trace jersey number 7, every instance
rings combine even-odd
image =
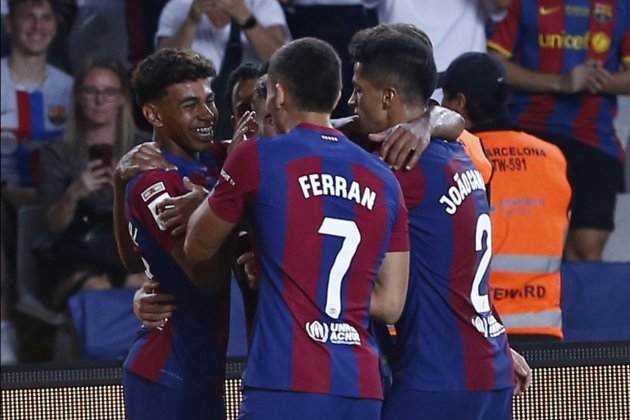
[[[329,273],[328,279],[327,296],[325,309],[325,313],[333,319],[338,319],[341,313],[341,285],[361,241],[361,235],[357,225],[354,221],[325,217],[318,231],[319,234],[344,238],[341,248],[337,254]]]

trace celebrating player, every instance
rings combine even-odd
[[[491,256],[491,227],[484,181],[460,143],[433,138],[413,170],[396,172],[409,212],[411,251],[410,281],[404,312],[396,326],[398,331],[398,358],[391,361],[395,380],[383,408],[383,419],[511,419],[512,365],[505,330],[494,316],[488,297],[488,269]],[[359,32],[353,39],[351,51],[356,64],[353,81],[355,90],[350,103],[356,107],[362,125],[371,131],[379,131],[394,125],[416,119],[425,113],[427,102],[435,86],[436,74],[431,45],[427,37],[413,27],[398,25],[381,25]]]
[[[210,153],[217,113],[209,78],[216,75],[212,65],[200,55],[164,48],[141,62],[133,75],[133,85],[144,115],[154,128],[154,139],[166,161],[176,166],[177,170],[168,171],[161,169],[142,171],[128,182],[119,171],[116,177],[116,198],[117,202],[116,227],[119,246],[128,249],[127,238],[131,237],[142,256],[146,275],[159,285],[159,291],[175,296],[179,309],[158,329],[143,329],[135,341],[124,364],[124,386],[127,415],[129,419],[219,419],[224,417],[223,388],[229,312],[229,266],[221,253],[214,259],[192,264],[183,254],[183,239],[172,235],[172,229],[163,224],[158,216],[158,208],[165,199],[187,192],[184,177],[199,185],[210,188],[215,184],[219,162],[216,155]],[[119,210],[125,200],[129,222],[129,236],[124,231],[124,222]]]
[[[190,259],[203,260],[215,254],[226,237],[247,212],[253,215],[255,249],[262,262],[260,297],[245,379],[245,391],[241,419],[379,419],[382,396],[378,352],[370,332],[370,315],[388,322],[397,321],[403,306],[408,274],[408,245],[406,210],[401,200],[399,186],[392,174],[377,158],[365,152],[330,126],[330,114],[339,98],[341,81],[339,57],[327,43],[310,38],[289,43],[277,51],[270,62],[267,84],[267,103],[278,131],[287,134],[243,143],[228,157],[214,192],[191,216],[186,235],[185,250]]]

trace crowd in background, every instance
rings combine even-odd
[[[144,279],[142,275],[128,275],[118,259],[112,233],[112,173],[118,159],[135,143],[150,139],[147,125],[135,105],[128,78],[132,67],[158,47],[190,48],[210,59],[219,74],[213,82],[219,116],[217,138],[231,139],[236,121],[256,105],[250,104],[256,90],[257,65],[268,60],[274,51],[290,39],[311,36],[326,40],[338,51],[343,63],[343,94],[334,116],[348,116],[353,110],[347,104],[352,92],[352,66],[347,47],[355,31],[381,23],[412,23],[431,37],[438,71],[445,71],[458,56],[469,51],[486,52],[486,46],[506,66],[506,78],[516,92],[511,98],[512,122],[557,145],[567,156],[573,190],[574,212],[565,257],[576,260],[600,260],[608,235],[614,230],[615,195],[623,188],[623,147],[613,127],[617,95],[630,94],[630,4],[619,0],[614,10],[609,2],[594,2],[589,34],[569,36],[554,18],[560,11],[533,3],[534,10],[525,14],[528,2],[515,0],[180,0],[2,0],[2,103],[1,108],[2,158],[2,363],[13,363],[19,358],[13,307],[16,291],[19,213],[26,206],[39,206],[45,227],[31,245],[33,259],[41,274],[36,295],[55,312],[65,312],[68,298],[82,289],[137,288]],[[19,331],[21,360],[47,360],[49,353],[29,352],[29,331],[41,332],[41,327],[25,321],[25,332]],[[557,65],[556,51],[567,45],[577,50],[589,50],[588,61],[580,62],[576,55]],[[573,18],[589,12],[567,1],[566,13]],[[467,129],[487,122],[478,116],[467,115]],[[540,14],[547,36],[538,35],[540,22],[529,21]],[[532,52],[536,44],[547,49],[542,54]],[[252,62],[249,72],[238,67],[245,62]],[[441,102],[443,93],[437,90],[433,98]],[[626,18],[627,24],[608,28]]]

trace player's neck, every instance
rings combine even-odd
[[[296,110],[296,111],[287,112],[286,117],[285,123],[285,127],[287,132],[292,130],[300,124],[305,123],[313,125],[325,127],[332,128],[332,126],[329,113],[325,113],[305,111],[300,111]]]
[[[38,85],[42,83],[46,77],[46,55],[29,55],[23,53],[16,48],[11,54],[8,61],[8,64],[12,80],[17,84],[34,85]]]
[[[160,149],[173,155],[180,158],[188,160],[194,160],[198,159],[198,153],[196,152],[187,150],[182,147],[175,141],[166,135],[162,130],[154,129],[153,137],[153,141],[155,141]]]
[[[428,111],[424,104],[422,106],[414,105],[413,106],[400,104],[399,106],[395,107],[390,110],[388,119],[389,127],[392,127],[398,124],[408,123],[419,119],[423,117]]]

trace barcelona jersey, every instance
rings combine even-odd
[[[551,74],[567,74],[576,66],[591,60],[599,61],[611,73],[618,73],[621,64],[630,67],[630,0],[512,0],[507,17],[498,26],[488,45],[490,49],[512,59],[518,64],[532,71]],[[603,93],[593,94],[583,92],[573,94],[535,93],[515,91],[511,100],[511,111],[515,121],[525,128],[571,137],[623,161],[623,151],[613,126],[613,120],[617,112],[616,96]]]
[[[253,219],[255,252],[259,256],[262,270],[259,300],[245,377],[245,386],[273,390],[307,392],[368,399],[382,399],[378,349],[370,329],[369,303],[376,275],[386,252],[407,252],[409,247],[407,217],[399,186],[393,174],[381,161],[361,149],[336,130],[302,123],[288,134],[246,142],[238,146],[227,159],[217,186],[209,199],[209,205],[217,216],[231,223],[237,223],[247,211]]]
[[[210,150],[201,154],[199,160],[185,160],[163,150],[164,158],[178,168],[173,171],[154,170],[140,173],[128,184],[126,194],[126,208],[131,236],[137,246],[145,265],[147,277],[159,283],[159,291],[174,295],[177,308],[162,329],[140,330],[124,364],[125,369],[143,378],[169,387],[184,388],[192,383],[208,389],[208,397],[221,398],[223,390],[229,319],[229,267],[224,272],[212,273],[225,277],[218,288],[210,290],[196,288],[172,255],[175,246],[181,246],[182,237],[175,237],[158,219],[157,207],[164,199],[181,195],[188,192],[183,183],[184,176],[199,185],[209,188],[213,187],[218,176],[221,158]]]
[[[397,358],[392,364],[394,380],[400,388],[421,391],[485,391],[512,387],[512,363],[505,331],[494,311],[488,296],[489,269],[492,256],[490,211],[483,177],[473,164],[460,143],[433,139],[422,155],[418,164],[411,171],[396,171],[409,213],[409,226],[411,249],[411,261],[409,287],[403,315],[397,324]]]

